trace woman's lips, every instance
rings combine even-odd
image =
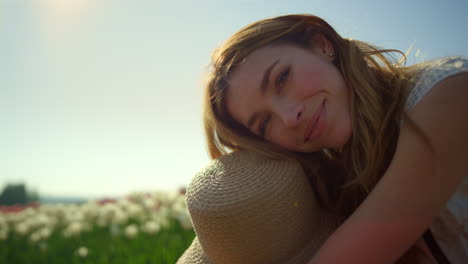
[[[311,121],[308,125],[305,132],[304,138],[305,138],[304,142],[306,142],[310,140],[316,139],[321,136],[323,129],[324,131],[325,122],[325,118],[326,110],[325,106],[326,100],[324,100],[317,111],[316,112],[311,119]]]

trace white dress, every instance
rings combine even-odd
[[[447,203],[430,228],[433,234],[435,240],[448,259],[453,264],[463,264],[468,263],[468,174]],[[468,59],[461,57],[447,57],[440,59],[427,62],[422,64],[422,70],[413,88],[410,93],[406,103],[406,110],[409,111],[420,101],[427,92],[439,82],[448,77],[464,72],[468,72]]]

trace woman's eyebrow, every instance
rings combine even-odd
[[[265,92],[267,88],[269,83],[270,75],[274,67],[279,63],[280,59],[278,59],[274,62],[266,69],[261,82],[260,89],[262,95],[264,95]]]

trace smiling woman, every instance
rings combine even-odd
[[[467,204],[468,168],[462,158],[468,156],[468,127],[465,121],[468,113],[459,99],[468,96],[466,86],[463,82],[468,76],[468,61],[457,56],[406,67],[387,54],[397,50],[384,50],[364,42],[343,38],[323,19],[311,15],[288,15],[258,21],[242,29],[229,38],[213,55],[211,72],[206,85],[204,121],[208,147],[212,158],[216,159],[232,151],[247,150],[278,159],[292,159],[300,162],[307,175],[322,210],[335,215],[341,225],[322,246],[310,263],[422,263],[432,263],[432,254],[439,263],[466,263],[468,252],[465,232],[448,242],[444,239],[454,230],[441,228],[457,215],[457,222],[466,225],[466,215],[452,209],[454,204]],[[458,74],[457,81],[448,82],[447,78]],[[450,210],[449,216],[440,214],[443,208]],[[431,225],[436,220],[441,226]],[[440,127],[448,128],[449,133]]]

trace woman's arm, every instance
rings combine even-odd
[[[464,175],[468,174],[468,105],[466,101],[468,97],[468,73],[463,73],[449,78],[441,82],[426,95],[410,114],[411,119],[421,128],[431,144],[430,145],[405,121],[401,128],[399,141],[393,160],[382,178],[366,199],[350,217],[326,242],[309,264],[328,263],[338,264],[369,263],[394,263],[408,248],[412,246],[429,226],[460,183]]]

